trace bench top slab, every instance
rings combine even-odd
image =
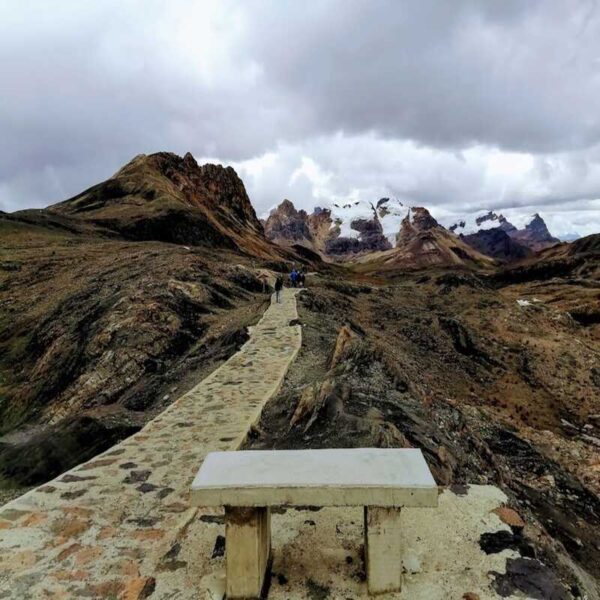
[[[215,452],[208,454],[192,484],[191,501],[194,506],[331,506],[432,507],[437,506],[438,489],[420,449],[386,449],[364,448],[356,449],[292,450]]]

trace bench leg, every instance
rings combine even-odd
[[[267,568],[270,556],[270,508],[225,507],[226,519],[226,557],[227,599],[251,599],[260,598],[264,583]]]
[[[401,551],[400,508],[393,508],[373,507],[369,506],[364,509],[365,564],[369,594],[379,594],[389,592],[400,591],[401,587],[402,568],[401,561]]]

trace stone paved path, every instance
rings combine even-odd
[[[294,290],[284,290],[282,304],[272,304],[257,325],[251,329],[250,339],[239,352],[135,435],[101,455],[0,508],[0,598],[151,598],[204,598],[198,587],[189,587],[186,564],[177,557],[192,528],[200,562],[207,548],[212,553],[215,540],[214,531],[201,524],[220,520],[218,515],[201,514],[188,503],[189,486],[205,455],[210,451],[236,448],[257,419],[266,401],[276,393],[289,366],[301,346],[301,326],[288,323],[297,316]]]

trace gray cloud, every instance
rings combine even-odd
[[[499,2],[413,0],[364,2],[341,0],[308,3],[252,1],[196,2],[189,0],[105,0],[101,3],[26,1],[4,4],[0,21],[0,62],[3,66],[3,92],[0,107],[0,210],[49,205],[109,176],[136,153],[169,150],[233,163],[241,172],[260,213],[287,195],[305,208],[331,197],[394,195],[429,206],[443,218],[482,208],[539,210],[565,232],[577,227],[582,233],[600,229],[600,134],[600,20],[595,1],[559,0],[555,2],[506,0]]]
[[[341,129],[354,133],[372,129],[385,137],[406,138],[437,147],[463,147],[472,143],[497,145],[508,150],[552,152],[582,147],[598,139],[600,121],[595,104],[600,92],[600,79],[594,76],[600,68],[600,22],[588,3],[566,2],[476,2],[465,0],[443,3],[432,0],[409,2],[361,2],[325,3],[316,10],[306,10],[303,4],[286,19],[264,7],[255,17],[263,26],[249,28],[250,44],[255,50],[271,83],[282,87],[298,101],[311,106],[314,125],[321,132]]]

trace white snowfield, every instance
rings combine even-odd
[[[340,231],[340,237],[359,239],[360,232],[352,228],[352,222],[360,219],[369,220],[378,219],[382,226],[383,233],[392,246],[396,246],[396,236],[400,229],[403,219],[410,215],[411,207],[403,204],[399,199],[389,198],[373,202],[362,200],[356,200],[343,203],[330,203],[320,207],[330,210],[333,223],[332,228],[338,226]]]

